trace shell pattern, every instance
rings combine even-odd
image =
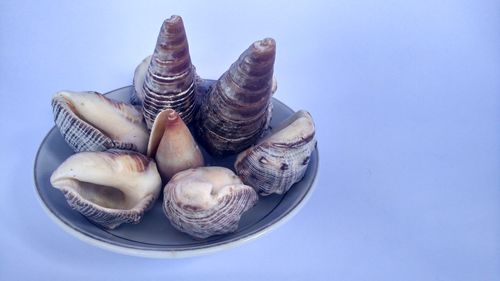
[[[248,210],[256,204],[258,200],[258,196],[252,187],[243,184],[239,178],[229,169],[220,167],[200,167],[202,168],[191,169],[180,172],[175,175],[165,187],[163,208],[166,215],[175,228],[196,238],[201,239],[215,235],[228,233],[236,231],[242,214]]]
[[[138,223],[159,197],[163,182],[168,182],[164,189],[163,211],[176,229],[198,239],[236,231],[242,215],[258,203],[258,195],[283,194],[304,177],[312,153],[316,146],[314,121],[307,111],[299,111],[275,129],[273,133],[259,140],[267,132],[272,116],[272,95],[276,90],[276,80],[273,75],[276,47],[275,39],[265,38],[250,45],[217,81],[201,79],[192,64],[184,25],[181,17],[175,15],[164,21],[159,33],[153,54],[145,58],[134,71],[133,92],[130,98],[131,105],[111,100],[96,92],[81,92],[61,91],[54,96],[52,103],[55,122],[65,140],[77,153],[65,160],[53,173],[50,179],[52,185],[63,193],[69,205],[95,223],[109,229],[113,229],[124,223]],[[224,167],[203,167],[205,158],[187,126],[195,119],[197,136],[208,152],[214,156],[225,156],[239,152],[234,166],[236,173]]]
[[[282,194],[288,191],[292,185],[302,179],[307,169],[310,157],[316,146],[314,121],[308,112],[302,110],[297,112],[284,122],[270,135],[260,141],[254,146],[240,153],[237,158],[234,166],[237,173],[244,183],[254,187],[259,194],[264,195],[268,195],[273,193]]]
[[[142,113],[135,108],[134,106],[112,100],[96,92],[83,92],[61,91],[52,98],[52,104],[55,123],[64,139],[76,152],[87,151],[102,151],[113,148],[133,150],[145,153],[146,151],[149,134],[143,121]]]
[[[52,185],[62,191],[69,205],[92,221],[108,229],[113,229],[123,223],[138,223],[146,211],[151,208],[158,197],[162,186],[160,176],[157,170],[155,162],[139,153],[131,151],[113,149],[103,152],[82,152],[73,155],[63,162],[53,173],[50,179]]]
[[[186,124],[189,124],[193,118],[196,108],[195,70],[191,63],[188,44],[183,23],[182,18],[178,16],[174,16],[164,21],[159,34],[155,49],[150,62],[147,73],[145,75],[142,90],[144,91],[143,112],[148,128],[151,128],[157,115],[164,109],[169,108],[173,109],[179,114]]]
[[[199,167],[204,165],[204,159],[200,149],[194,139],[186,125],[173,109],[166,109],[158,115],[153,125],[147,153],[148,157],[155,158],[160,173],[165,184],[172,176],[178,172],[191,168]]]
[[[276,45],[274,39],[267,38],[262,40],[254,42],[220,78],[203,100],[197,117],[198,121],[198,134],[202,140],[206,149],[212,154],[218,156],[239,152],[254,143],[263,133],[268,126],[271,115],[271,98],[273,87],[273,73]]]

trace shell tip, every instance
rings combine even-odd
[[[269,37],[261,40],[257,41],[253,44],[256,49],[260,51],[265,51],[269,49],[271,50],[276,48],[276,43],[274,39]]]
[[[181,17],[177,15],[173,15],[169,18],[164,20],[162,27],[162,31],[163,30],[168,33],[177,33],[184,29],[183,21]]]

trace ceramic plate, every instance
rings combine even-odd
[[[163,213],[161,206],[162,195],[152,209],[147,212],[139,224],[124,224],[114,230],[107,230],[96,226],[79,213],[71,209],[60,191],[52,187],[49,180],[52,173],[64,160],[74,153],[66,143],[56,127],[53,127],[43,141],[38,151],[35,162],[34,173],[37,194],[44,208],[52,219],[65,230],[76,237],[93,245],[120,253],[151,257],[180,257],[204,254],[236,246],[254,239],[287,220],[301,208],[312,193],[314,181],[318,170],[318,153],[317,148],[312,154],[309,166],[304,178],[293,186],[286,194],[261,197],[257,205],[243,215],[236,232],[230,234],[214,236],[201,240],[194,239],[174,229]],[[274,106],[271,127],[275,126],[294,113],[291,109],[277,99],[273,99]],[[129,97],[133,89],[131,86],[115,90],[107,94],[112,99],[128,102]],[[217,160],[204,153],[207,165],[225,166],[232,169],[235,156]]]

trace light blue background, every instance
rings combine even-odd
[[[0,115],[2,152],[0,166],[0,280],[180,280],[394,280],[500,280],[500,1],[292,1],[251,1],[237,4],[232,2],[146,1],[4,1],[0,1]],[[252,41],[269,36],[277,40],[276,76],[279,82],[277,97],[295,109],[308,109],[315,118],[321,158],[320,173],[315,192],[303,210],[285,225],[249,244],[207,256],[177,260],[154,260],[119,255],[88,245],[65,233],[46,216],[35,197],[32,175],[34,158],[39,144],[53,124],[50,103],[51,96],[60,89],[109,91],[130,84],[135,66],[152,51],[162,21],[173,13],[184,17],[193,61],[200,76],[216,79]]]

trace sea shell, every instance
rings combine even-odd
[[[151,128],[156,117],[163,109],[170,108],[175,110],[179,114],[186,124],[190,123],[193,118],[196,107],[195,71],[191,63],[188,45],[182,18],[178,16],[174,16],[164,21],[159,34],[155,49],[150,62],[148,70],[144,78],[143,89],[144,93],[143,112],[148,128]]]
[[[214,235],[229,233],[236,230],[242,214],[255,205],[258,200],[258,196],[252,187],[243,184],[239,178],[229,169],[220,167],[200,167],[202,168],[191,169],[180,172],[175,175],[165,187],[163,207],[165,213],[173,226],[180,231],[201,239]]]
[[[103,152],[82,152],[73,155],[63,162],[53,173],[50,179],[52,185],[62,191],[68,203],[71,207],[99,225],[112,229],[123,223],[138,223],[144,214],[154,203],[158,197],[162,186],[160,177],[154,161],[139,153],[131,151],[113,149]]]
[[[143,87],[146,73],[147,73],[149,66],[151,62],[152,55],[150,55],[143,59],[143,60],[136,68],[134,72],[133,85],[134,88],[132,94],[131,92],[130,100],[131,104],[135,105],[139,105],[142,106],[144,99],[144,92]]]
[[[53,97],[52,102],[55,123],[67,143],[77,152],[86,151],[102,151],[113,148],[133,150],[145,153],[146,151],[149,134],[145,126],[141,112],[131,105],[112,100],[96,92],[82,92],[60,91]]]
[[[183,121],[173,109],[166,109],[158,115],[153,125],[147,153],[148,157],[155,158],[162,178],[166,182],[176,173],[187,169],[199,167],[204,165],[204,160],[202,154],[191,133]]]
[[[239,152],[254,143],[262,134],[268,126],[271,115],[271,98],[273,87],[273,71],[275,56],[275,41],[269,37],[252,44],[239,58],[219,79],[216,84],[204,98],[197,116],[198,122],[198,133],[203,142],[206,149],[212,154],[218,156]]]
[[[297,112],[277,127],[272,134],[261,140],[254,146],[249,148],[238,155],[234,166],[237,173],[244,183],[256,188],[257,192],[262,195],[268,195],[273,193],[282,194],[288,191],[292,185],[303,178],[308,165],[311,154],[316,146],[314,121],[308,112],[302,110]]]

